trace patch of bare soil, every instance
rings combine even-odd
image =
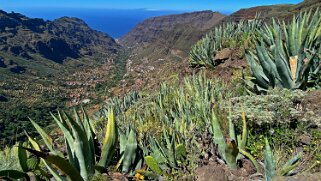
[[[312,111],[316,114],[320,115],[321,117],[321,90],[316,90],[308,92],[308,93],[304,98],[302,102],[302,106],[304,110],[308,110]]]
[[[256,180],[261,178],[261,176],[255,174],[256,172],[255,168],[252,163],[248,160],[246,159],[242,159],[239,165],[240,168],[234,170],[229,168],[225,165],[214,161],[209,162],[208,164],[197,168],[196,172],[197,180],[200,181],[239,181]],[[254,178],[257,177],[256,179]]]

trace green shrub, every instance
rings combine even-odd
[[[292,121],[298,121],[301,117],[302,113],[299,106],[302,100],[306,93],[300,90],[292,91],[285,89],[274,89],[269,91],[267,95],[250,95],[232,98],[224,103],[227,109],[231,106],[231,113],[230,118],[235,122],[241,120],[241,114],[243,110],[246,115],[249,124],[252,126],[258,125],[263,127],[267,125],[272,126],[289,123]]]
[[[11,148],[7,147],[6,147],[1,151],[0,152],[0,170],[21,170],[18,159],[18,150],[16,146],[15,146]]]

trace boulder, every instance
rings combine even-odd
[[[225,170],[221,167],[216,167],[212,165],[205,165],[207,166],[200,167],[196,170],[197,180],[200,181],[211,181],[209,180],[216,181],[227,181],[229,180],[227,174],[226,176]]]
[[[218,52],[217,53],[214,58],[214,61],[223,61],[229,59],[231,57],[233,52],[232,49],[228,48],[226,48]]]

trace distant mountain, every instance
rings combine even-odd
[[[4,145],[15,142],[15,140],[24,140],[23,130],[31,128],[29,118],[33,119],[42,125],[49,126],[52,120],[49,113],[64,108],[81,104],[83,100],[90,101],[102,102],[107,95],[106,90],[114,86],[118,86],[118,79],[123,75],[122,66],[122,58],[117,57],[123,50],[121,46],[112,38],[107,34],[93,30],[82,20],[75,18],[64,17],[51,21],[46,21],[42,19],[29,18],[19,13],[7,13],[0,10],[0,128],[0,148]]]
[[[188,34],[193,35],[189,39],[187,43],[193,41],[194,39],[202,36],[202,32],[205,32],[220,21],[225,16],[219,13],[210,11],[199,11],[201,12],[196,12],[173,15],[161,16],[148,19],[140,23],[131,31],[120,39],[119,42],[127,46],[134,46],[143,43],[153,43],[158,42],[163,40],[168,41],[168,38],[173,37],[177,42],[182,36],[186,36]],[[192,32],[196,33],[199,35],[192,34]]]
[[[195,43],[213,27],[221,21],[225,16],[217,12],[206,11],[187,13],[175,15],[170,15],[150,18],[140,23],[131,31],[123,37],[119,39],[120,44],[134,48],[134,54],[137,54],[136,59],[149,58],[152,62],[159,59],[170,60],[171,58],[182,60],[186,58],[191,46]]]
[[[272,19],[272,18],[276,18],[288,20],[294,16],[292,15],[299,13],[299,12],[318,8],[316,7],[321,7],[321,1],[319,0],[304,0],[303,2],[296,4],[275,5],[267,6],[261,6],[244,9],[241,9],[238,11],[225,18],[224,21],[239,21],[242,19],[252,19],[257,15],[255,14],[259,13],[261,18],[265,19],[268,21]]]
[[[103,33],[90,29],[86,23],[80,19],[64,17],[53,21],[44,21],[43,19],[33,18],[29,18],[18,13],[7,13],[3,11],[0,11],[0,52],[4,52],[26,59],[33,59],[32,55],[39,55],[46,59],[59,63],[63,63],[66,59],[71,58],[76,59],[85,56],[90,56],[100,54],[104,55],[115,54],[120,47],[113,38]]]

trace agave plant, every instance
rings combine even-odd
[[[213,136],[213,142],[216,146],[217,144],[218,151],[221,156],[225,161],[228,167],[235,169],[237,168],[237,160],[243,155],[249,158],[252,162],[256,168],[257,172],[259,169],[259,167],[255,159],[249,153],[245,151],[246,142],[247,142],[248,133],[245,115],[243,111],[242,118],[243,127],[242,130],[242,134],[238,135],[236,134],[235,130],[234,125],[231,119],[229,121],[229,134],[230,138],[226,139],[225,138],[222,132],[221,127],[217,118],[213,110],[212,115],[212,119],[211,123],[210,132]]]
[[[265,138],[265,148],[264,155],[265,175],[265,180],[267,181],[271,181],[273,177],[278,176],[287,176],[295,173],[292,171],[300,165],[299,159],[300,161],[301,155],[302,154],[298,154],[294,156],[285,163],[281,168],[277,169],[275,158],[273,154],[269,143],[267,138]]]
[[[102,145],[100,159],[96,157],[95,147],[99,146],[95,144],[95,134],[88,117],[84,110],[83,111],[82,120],[76,110],[74,118],[63,112],[59,112],[57,117],[52,115],[59,128],[60,128],[64,135],[65,141],[65,146],[67,150],[67,159],[65,159],[62,153],[54,148],[53,142],[51,138],[38,124],[33,121],[31,121],[43,140],[50,153],[43,152],[37,142],[29,136],[29,140],[33,146],[34,149],[24,148],[28,151],[42,159],[42,160],[56,180],[65,180],[65,175],[72,180],[89,180],[94,174],[96,169],[97,171],[101,171],[106,168],[115,150],[117,139],[117,127],[114,118],[113,110],[111,108],[108,112],[108,121],[106,129],[106,135]],[[58,168],[65,174],[62,176],[50,165],[53,165]]]
[[[107,113],[103,110],[109,109],[111,107],[113,108],[116,116],[122,113],[127,111],[129,107],[142,98],[142,96],[138,91],[134,91],[127,94],[122,97],[115,97],[111,98],[108,100],[100,111],[96,112],[94,116],[96,120],[100,119],[101,117],[108,116],[104,114]]]
[[[311,12],[302,13],[297,17],[293,17],[293,22],[287,25],[279,21],[273,20],[272,26],[266,25],[261,31],[262,37],[256,41],[256,51],[246,50],[246,58],[250,66],[254,78],[250,81],[246,81],[251,92],[256,92],[260,93],[265,92],[272,88],[277,87],[289,89],[306,89],[311,74],[317,74],[320,70],[320,58],[316,54],[320,53],[321,27],[321,14],[318,9],[313,16]]]
[[[182,164],[183,163],[187,156],[187,152],[186,148],[183,143],[177,143],[178,141],[176,137],[177,137],[177,135],[175,131],[169,132],[168,131],[164,129],[163,132],[162,136],[162,140],[158,141],[157,139],[153,138],[151,138],[150,143],[150,148],[151,150],[150,155],[146,156],[145,159],[146,163],[153,172],[159,175],[165,174],[166,176],[166,173],[172,173],[173,171],[178,169],[181,163]]]
[[[247,47],[251,44],[257,35],[257,31],[263,23],[259,20],[259,16],[255,16],[257,17],[253,20],[246,20],[248,21],[243,20],[238,23],[233,22],[227,23],[215,28],[214,30],[207,34],[199,41],[193,46],[189,54],[189,60],[190,66],[195,67],[203,67],[214,68],[217,66],[217,62],[214,61],[214,58],[218,51],[222,50],[224,48]]]
[[[120,151],[121,157],[116,167],[117,169],[121,168],[121,172],[125,174],[129,174],[132,175],[143,166],[143,151],[140,147],[137,141],[136,134],[133,129],[126,129],[128,130],[124,133],[120,133]]]

